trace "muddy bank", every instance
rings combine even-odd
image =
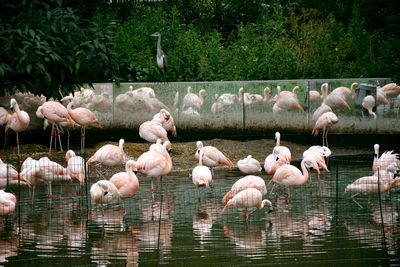
[[[219,148],[225,155],[229,157],[236,166],[237,161],[244,158],[250,154],[259,161],[262,166],[267,155],[271,153],[275,143],[275,139],[239,140],[213,139],[203,140],[204,145],[210,145]],[[196,151],[196,141],[172,141],[172,149],[170,153],[173,163],[172,175],[176,174],[185,175],[189,174],[193,168],[197,165],[194,155]],[[20,162],[24,161],[28,156],[37,159],[43,156],[48,156],[52,159],[66,166],[65,158],[65,153],[57,152],[48,155],[48,146],[41,144],[27,144],[20,146],[21,155]],[[369,146],[358,147],[353,145],[344,146],[334,146],[332,142],[330,146],[333,155],[348,155],[371,154],[371,163],[373,155],[373,143]],[[310,145],[306,143],[298,143],[300,138],[291,137],[283,135],[281,141],[281,145],[285,145],[291,150],[293,163],[302,159],[302,154]],[[125,151],[128,158],[136,159],[143,153],[148,150],[150,143],[126,141],[125,146]],[[1,159],[5,160],[7,158],[16,164],[18,160],[16,146],[11,146],[5,149],[0,149]],[[84,156],[87,158],[94,154],[96,150],[105,144],[111,143],[117,145],[117,141],[110,142],[108,141],[89,145]],[[124,170],[123,166],[110,169],[110,173],[117,171]],[[320,143],[320,138],[315,138],[313,145]],[[72,149],[78,153],[80,149],[74,146]]]

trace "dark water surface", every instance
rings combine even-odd
[[[286,200],[286,188],[279,188],[276,193],[270,185],[266,197],[273,202],[273,210],[270,214],[266,208],[253,213],[248,222],[244,220],[242,211],[232,207],[223,212],[222,198],[234,182],[244,176],[235,171],[216,171],[215,188],[200,190],[200,200],[197,192],[189,177],[168,176],[163,178],[162,184],[157,184],[155,197],[152,201],[150,179],[139,175],[140,189],[134,197],[106,207],[104,213],[85,196],[86,189],[70,183],[53,185],[53,199],[46,199],[46,185],[37,186],[34,201],[29,200],[28,188],[21,188],[19,206],[15,214],[7,218],[1,218],[0,247],[0,263],[6,266],[104,265],[170,265],[174,266],[235,265],[293,265],[298,264],[310,266],[330,265],[375,266],[400,266],[400,223],[398,214],[400,205],[398,188],[381,195],[381,203],[378,196],[372,196],[370,203],[367,196],[356,196],[363,209],[351,201],[349,193],[343,193],[347,184],[362,176],[371,175],[372,161],[352,158],[330,158],[329,168],[330,172],[321,174],[321,184],[317,180],[315,171],[312,172],[312,185],[308,184],[290,190],[292,203],[288,204]],[[261,175],[268,182],[272,176]],[[12,189],[18,195],[18,188]]]

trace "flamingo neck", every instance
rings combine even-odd
[[[302,184],[306,183],[309,177],[309,174],[307,169],[303,161],[301,163],[301,168],[303,173],[301,183]]]
[[[243,88],[240,88],[238,94],[238,102],[240,103],[242,101],[243,97]]]
[[[264,91],[264,95],[263,102],[267,102],[268,98],[268,88],[265,88]]]
[[[204,100],[201,90],[199,93],[199,97],[201,101],[202,104],[204,102]]]
[[[203,152],[204,151],[200,150],[199,161],[199,165],[197,166],[202,166],[203,165],[202,162],[203,156]]]

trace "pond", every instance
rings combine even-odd
[[[76,184],[53,184],[53,198],[46,198],[47,185],[37,185],[34,201],[30,200],[27,188],[12,188],[19,197],[19,205],[15,214],[7,218],[1,218],[0,261],[6,266],[32,266],[121,265],[133,266],[140,265],[190,265],[194,266],[215,265],[305,265],[310,266],[350,264],[354,266],[374,265],[395,266],[400,265],[399,195],[396,189],[378,196],[373,196],[369,202],[367,196],[356,196],[363,209],[352,201],[349,193],[343,193],[347,184],[362,176],[371,174],[372,160],[368,157],[352,157],[332,157],[329,161],[330,173],[322,172],[318,183],[315,171],[311,172],[313,182],[290,190],[292,202],[287,204],[285,187],[272,190],[271,184],[265,197],[273,203],[273,211],[269,213],[267,208],[255,211],[247,222],[243,217],[243,212],[235,208],[223,209],[222,198],[236,180],[244,176],[239,171],[216,171],[214,188],[197,191],[188,176],[166,176],[159,182],[155,181],[155,195],[152,199],[150,178],[139,175],[140,189],[134,197],[105,207],[103,216],[101,208],[93,203],[86,196],[87,189],[98,178],[96,173],[90,172],[90,184],[81,188]],[[272,176],[262,174],[267,183]]]

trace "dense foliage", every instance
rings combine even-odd
[[[92,1],[88,2],[68,0],[63,2],[54,0],[45,4],[40,1],[17,1],[13,4],[1,3],[1,31],[0,36],[3,46],[1,53],[0,72],[1,90],[29,90],[33,92],[42,92],[48,95],[56,95],[59,87],[64,93],[85,82],[119,81],[156,81],[162,79],[158,73],[155,61],[157,39],[149,35],[157,31],[162,35],[161,45],[168,58],[167,81],[295,79],[310,78],[387,77],[399,81],[400,53],[399,41],[400,19],[397,15],[400,10],[399,3],[361,0],[355,1],[325,1],[245,0],[241,1],[221,0],[178,1],[174,0],[158,1]]]

